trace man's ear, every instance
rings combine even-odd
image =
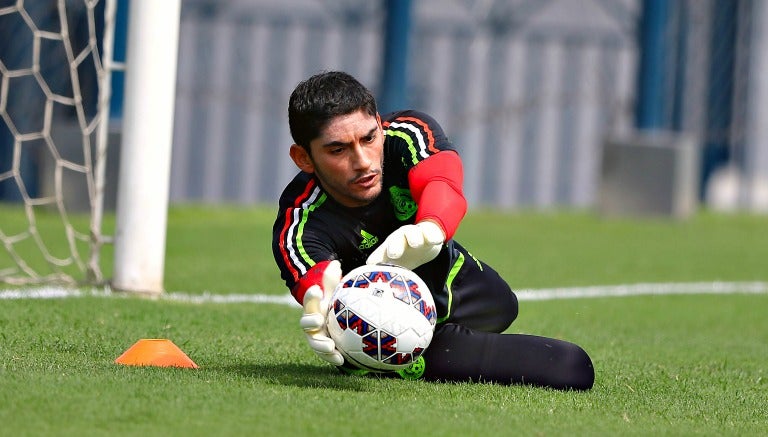
[[[289,153],[296,166],[301,170],[307,173],[314,173],[314,165],[308,152],[302,147],[296,144],[292,144]]]

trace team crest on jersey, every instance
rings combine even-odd
[[[410,190],[408,189],[393,186],[389,188],[391,204],[392,203],[396,217],[400,221],[405,221],[412,217],[416,212],[417,208],[417,204],[412,198]]]

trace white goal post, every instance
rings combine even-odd
[[[167,214],[170,177],[170,169],[181,0],[131,0],[130,7],[126,67],[125,97],[115,240],[114,276],[111,284],[116,290],[156,293],[163,291]]]

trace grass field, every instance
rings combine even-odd
[[[521,302],[521,315],[509,331],[544,335],[571,340],[583,346],[593,358],[597,377],[594,389],[586,393],[562,392],[530,387],[481,384],[442,384],[341,376],[310,353],[297,326],[299,310],[291,305],[195,303],[118,296],[101,295],[48,300],[20,299],[0,300],[0,422],[4,435],[343,435],[378,436],[407,433],[421,435],[768,435],[768,316],[768,294],[630,296]],[[604,220],[587,213],[517,214],[473,211],[456,235],[475,255],[493,265],[517,289],[653,283],[731,281],[768,281],[768,218],[754,216],[701,214],[687,222],[656,220]],[[272,209],[175,207],[170,211],[166,271],[166,289],[193,294],[286,294],[273,266],[270,247]],[[201,368],[196,370],[124,367],[113,363],[114,359],[140,338],[172,338]],[[14,210],[2,210],[3,227],[19,218]],[[105,271],[109,275],[110,249],[105,251]],[[38,222],[44,229],[49,223],[43,216]]]

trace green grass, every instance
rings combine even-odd
[[[298,328],[298,308],[268,304],[195,304],[127,297],[87,297],[58,300],[0,300],[0,423],[6,435],[327,435],[332,433],[373,436],[409,433],[424,435],[767,435],[768,423],[764,405],[768,404],[768,295],[685,295],[522,302],[520,316],[509,331],[546,335],[578,342],[593,356],[597,377],[594,390],[585,393],[561,392],[531,387],[482,384],[445,384],[341,376],[310,353]],[[536,214],[503,214],[480,211],[469,215],[457,236],[473,253],[498,269],[515,288],[681,281],[768,281],[768,223],[763,217],[702,214],[685,223],[659,220],[603,220],[586,213]],[[273,211],[269,208],[224,208],[178,207],[170,210],[165,283],[169,291],[285,294],[271,259],[270,238]],[[171,338],[201,367],[196,370],[125,367],[113,363],[114,359],[139,338]],[[3,227],[12,214],[3,211]]]

